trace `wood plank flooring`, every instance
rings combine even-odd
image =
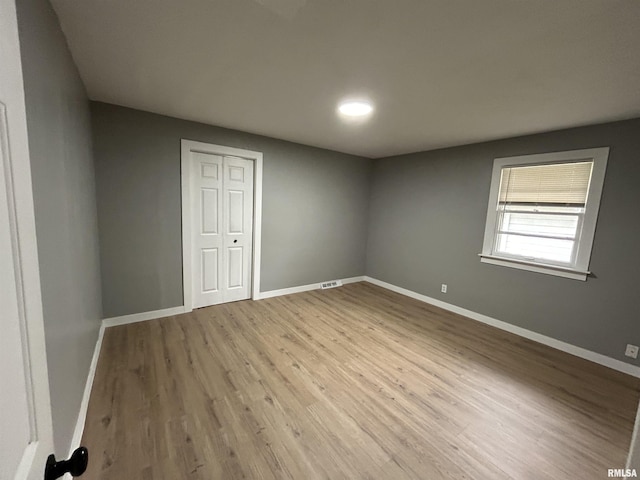
[[[607,479],[607,468],[624,468],[640,392],[640,380],[366,283],[360,283],[329,290],[321,290],[258,301],[246,301],[199,309],[189,314],[106,329],[82,440],[91,453],[86,479],[223,479],[396,479]]]

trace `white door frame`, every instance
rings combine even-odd
[[[259,152],[184,139],[181,139],[181,187],[182,217],[182,253],[183,287],[183,301],[185,312],[193,311],[192,258],[192,240],[191,235],[192,229],[191,193],[191,183],[192,163],[189,155],[192,150],[223,156],[235,156],[254,161],[254,198],[253,221],[253,238],[251,296],[253,300],[259,299],[260,287],[261,233],[262,207],[262,187],[263,153]]]

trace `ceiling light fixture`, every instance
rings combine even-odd
[[[350,117],[363,117],[371,114],[373,110],[373,106],[369,103],[365,101],[347,101],[340,104],[338,108],[339,113],[345,116]]]

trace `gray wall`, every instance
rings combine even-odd
[[[182,305],[181,193],[180,188],[180,142],[182,138],[264,152],[261,292],[364,274],[371,160],[245,133],[201,124],[97,102],[91,103],[95,153],[104,310],[105,318],[149,311]]]
[[[66,458],[78,416],[82,396],[102,316],[94,174],[91,141],[89,106],[85,90],[69,52],[55,14],[47,0],[19,0],[17,6],[25,91],[38,249],[55,445],[57,455]]]
[[[640,325],[638,321],[638,273],[640,269],[640,216],[637,209],[640,204],[640,119],[586,127],[377,160],[374,165],[367,253],[367,275],[464,308],[624,361],[639,364],[623,355],[626,343],[640,344]],[[595,147],[611,146],[590,268],[596,274],[584,282],[481,263],[478,257],[482,247],[493,159],[499,157]],[[449,294],[439,293],[442,282],[448,284]]]

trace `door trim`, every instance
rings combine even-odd
[[[255,300],[259,299],[260,287],[261,233],[262,209],[262,188],[263,156],[262,152],[248,150],[206,143],[181,138],[181,182],[182,224],[182,259],[183,281],[183,302],[185,313],[193,310],[192,291],[193,293],[192,276],[192,240],[191,236],[192,214],[190,207],[191,189],[190,182],[192,167],[189,157],[189,153],[194,150],[224,156],[235,156],[254,161],[254,194],[253,217],[253,238],[251,294],[251,299]]]

